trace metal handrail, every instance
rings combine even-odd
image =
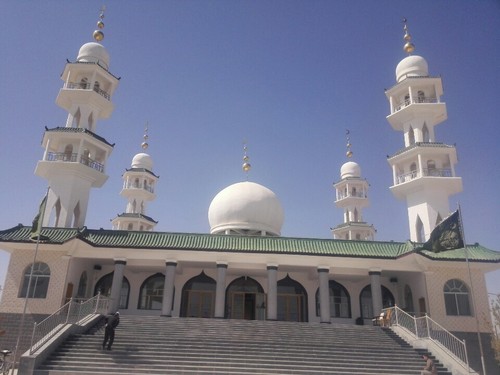
[[[77,302],[72,299],[51,315],[40,322],[34,324],[31,341],[30,354],[32,354],[52,338],[68,324],[74,324],[86,317],[93,314],[104,314],[107,312],[110,299],[102,296],[99,294],[83,302]]]
[[[431,340],[458,360],[463,363],[464,367],[469,368],[468,356],[467,353],[465,340],[461,340],[429,317],[427,314],[425,316],[417,318],[407,313],[403,310],[396,306],[384,310],[394,309],[391,319],[390,325],[394,325],[402,327],[416,339],[426,338]]]

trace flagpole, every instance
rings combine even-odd
[[[50,189],[50,185],[47,189],[46,194],[42,201],[46,200],[40,207],[39,214],[37,226],[39,227],[38,232],[35,249],[28,282],[28,284],[24,301],[24,305],[19,329],[17,338],[16,345],[14,352],[14,358],[12,370],[15,370],[17,355],[24,329],[25,317],[27,309],[30,291],[33,277],[34,269],[37,257],[39,246],[41,234],[41,230],[43,222],[48,196]]]
[[[475,317],[476,327],[477,336],[479,345],[481,362],[482,367],[483,375],[487,375],[486,370],[484,359],[484,355],[481,337],[480,332],[480,328],[479,319],[477,313],[473,284],[471,270],[469,260],[467,247],[465,238],[465,234],[464,230],[460,204],[458,204],[459,216],[460,218],[459,223],[461,231],[464,244],[464,249],[469,279],[471,291],[471,296],[473,311]]]

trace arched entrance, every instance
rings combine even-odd
[[[373,308],[371,288],[371,285],[366,285],[363,289],[360,294],[360,299],[361,311],[362,317],[366,319],[370,319],[374,317]],[[395,301],[394,297],[387,287],[381,286],[382,292],[382,300],[383,308],[387,308],[395,305]]]
[[[292,321],[303,322],[308,321],[307,310],[307,293],[304,287],[299,283],[288,276],[285,277],[277,282],[277,320],[286,321]]]
[[[197,276],[192,278],[185,283],[182,292],[181,308],[180,315],[182,317],[195,317],[210,318],[214,317],[215,301],[216,281],[207,275],[203,271]]]
[[[329,280],[329,290],[330,312],[330,316],[333,318],[351,318],[351,307],[350,296],[346,288],[341,284],[333,280]],[[320,316],[320,308],[319,287],[316,292],[316,312],[317,316]],[[371,299],[371,293],[370,296]]]
[[[96,284],[94,291],[95,296],[99,291],[103,295],[108,297],[111,295],[111,291],[114,271],[102,277]],[[120,292],[119,309],[127,309],[129,300],[130,286],[128,279],[124,276],[123,278],[121,291]]]
[[[226,316],[232,319],[263,320],[267,317],[265,315],[266,305],[266,296],[261,285],[255,280],[249,277],[245,276],[234,280],[228,287],[226,291]]]

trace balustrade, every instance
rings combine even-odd
[[[55,161],[72,162],[76,162],[78,158],[78,153],[63,153],[49,152],[47,154],[46,161]],[[80,163],[85,165],[100,172],[104,172],[104,165],[88,157],[82,156],[80,158]]]
[[[77,83],[73,82],[66,82],[63,87],[67,89],[82,90],[88,90],[92,89],[91,84],[89,83],[81,82]],[[99,94],[103,97],[108,100],[110,100],[110,94],[103,90],[98,86],[94,85],[93,90]]]

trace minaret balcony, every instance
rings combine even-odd
[[[79,161],[80,163],[100,172],[104,174],[104,165],[88,157],[81,155],[79,159],[77,153],[70,153],[72,154],[64,153],[48,152],[45,161],[56,162],[75,162]]]
[[[90,83],[84,83],[80,82],[78,83],[70,82],[66,82],[63,87],[64,89],[77,90],[92,90],[94,91],[109,101],[111,98],[110,94],[103,90],[99,87],[94,85],[93,89]]]
[[[408,173],[401,174],[396,176],[396,185],[410,181],[417,178],[424,177],[453,177],[451,169],[447,168],[438,169],[436,168],[431,169],[429,168],[424,168],[422,172],[416,171],[412,171]]]
[[[134,182],[136,181],[131,181],[129,182],[125,182],[123,186],[123,189],[127,189],[144,190],[150,193],[154,194],[154,187],[155,186],[141,183],[138,184]]]

